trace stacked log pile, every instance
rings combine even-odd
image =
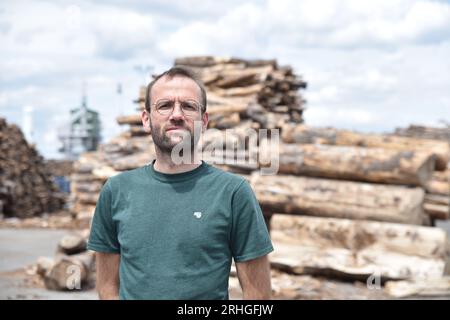
[[[433,213],[437,219],[449,219],[450,184],[450,161],[444,171],[435,171],[426,186],[427,193],[425,206],[428,211]],[[411,125],[407,128],[397,128],[395,131],[395,135],[419,139],[427,139],[440,140],[443,144],[450,143],[450,127],[447,123],[447,127],[429,127],[417,125]]]
[[[407,128],[397,128],[395,131],[395,135],[401,136],[412,137],[439,140],[450,142],[450,126],[448,123],[446,127],[429,127],[417,125],[411,125]]]
[[[0,118],[0,213],[8,217],[12,216],[20,218],[25,218],[35,216],[60,210],[63,206],[63,196],[59,194],[46,169],[43,159],[38,153],[34,146],[29,145],[21,131],[16,125],[9,125],[4,118]]]
[[[448,240],[445,232],[432,226],[433,219],[449,219],[448,167],[450,148],[446,141],[427,138],[390,135],[364,134],[329,128],[313,128],[302,125],[303,99],[295,92],[306,85],[290,68],[280,67],[273,61],[246,61],[239,59],[221,59],[209,57],[176,59],[175,64],[189,67],[198,73],[206,86],[209,99],[208,109],[212,128],[221,129],[206,132],[201,143],[201,151],[213,149],[204,159],[223,169],[243,175],[250,183],[270,225],[276,249],[272,256],[273,268],[297,274],[339,275],[360,280],[378,272],[383,279],[416,279],[420,277],[439,277],[448,273]],[[72,182],[74,215],[90,219],[100,190],[107,178],[122,171],[144,165],[154,158],[153,144],[142,128],[140,114],[118,117],[118,124],[129,126],[129,130],[101,147],[100,151],[84,154],[76,164]],[[272,144],[271,138],[249,135],[250,129],[281,129],[280,145]],[[268,167],[273,155],[279,155],[277,175],[262,175],[261,170]],[[143,109],[146,89],[141,87],[138,111]],[[249,150],[252,139],[256,139],[256,150]]]
[[[48,175],[55,177],[56,176],[67,176],[67,177],[71,175],[73,168],[73,161],[71,160],[46,160],[45,162],[46,168]]]
[[[232,58],[198,57],[175,59],[175,65],[186,67],[193,70],[206,87],[208,92],[208,111],[210,120],[209,127],[223,129],[234,127],[246,119],[251,119],[255,126],[268,129],[279,128],[286,122],[303,123],[302,117],[305,101],[297,90],[306,88],[307,84],[300,76],[295,75],[291,67],[287,66],[279,66],[275,60],[247,60]],[[130,124],[130,131],[132,135],[142,135],[140,115],[135,115],[119,117],[118,124]],[[140,110],[144,110],[145,96],[145,87],[140,92],[140,96],[138,100]]]
[[[364,134],[330,128],[314,128],[302,125],[294,125],[288,124],[283,127],[282,140],[290,145],[295,144],[316,144],[323,148],[329,146],[347,149],[356,146],[362,147],[373,152],[377,147],[385,159],[382,167],[374,166],[363,159],[357,162],[358,169],[354,170],[352,180],[358,179],[357,174],[363,172],[363,180],[374,182],[421,186],[426,192],[424,204],[424,209],[431,219],[438,219],[445,220],[450,218],[449,200],[450,196],[450,168],[448,164],[450,160],[450,144],[447,140],[431,139],[430,135],[422,136],[406,136],[386,135]],[[344,156],[345,150],[334,163],[338,165],[351,155]],[[411,179],[405,177],[408,171],[413,172],[416,178]],[[326,175],[326,170],[322,170],[318,175],[322,176]],[[379,179],[373,177],[372,168]],[[392,174],[397,177],[388,177]],[[418,158],[423,159],[417,163]],[[434,162],[434,171],[432,162]]]

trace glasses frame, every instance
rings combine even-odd
[[[178,101],[180,105],[180,109],[184,116],[190,118],[194,118],[197,114],[202,113],[203,108],[202,104],[197,101],[193,99],[186,99],[188,100]],[[176,104],[176,101],[169,99],[161,99],[151,104],[153,110],[154,109],[159,115],[164,116],[169,116],[174,112]],[[191,115],[186,113],[186,111],[182,108],[182,104],[189,101],[194,102],[198,105],[198,109],[195,113]],[[159,110],[156,107],[157,104],[162,102],[163,101],[172,102],[173,104],[172,108],[171,109],[167,114],[163,113]]]

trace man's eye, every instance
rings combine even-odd
[[[166,103],[162,103],[157,105],[157,109],[162,110],[166,110],[171,108],[171,103],[167,102]]]
[[[183,105],[183,109],[191,111],[195,111],[197,110],[197,106],[194,104],[188,103],[184,103]]]

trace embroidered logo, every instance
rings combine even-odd
[[[202,212],[194,212],[193,215],[198,219],[200,219],[202,215]]]

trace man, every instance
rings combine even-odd
[[[97,252],[97,285],[100,299],[228,299],[228,282],[232,257],[235,261],[237,272],[244,299],[269,299],[271,294],[270,271],[267,256],[273,249],[260,207],[248,183],[241,177],[218,169],[198,159],[195,147],[189,148],[187,153],[192,153],[192,161],[174,161],[174,148],[187,141],[195,145],[195,123],[200,123],[201,132],[207,129],[208,120],[206,92],[202,84],[186,69],[175,67],[163,73],[148,85],[145,109],[142,113],[142,122],[146,131],[151,133],[155,146],[156,158],[151,164],[112,177],[105,183],[98,201],[92,224],[88,248]]]

